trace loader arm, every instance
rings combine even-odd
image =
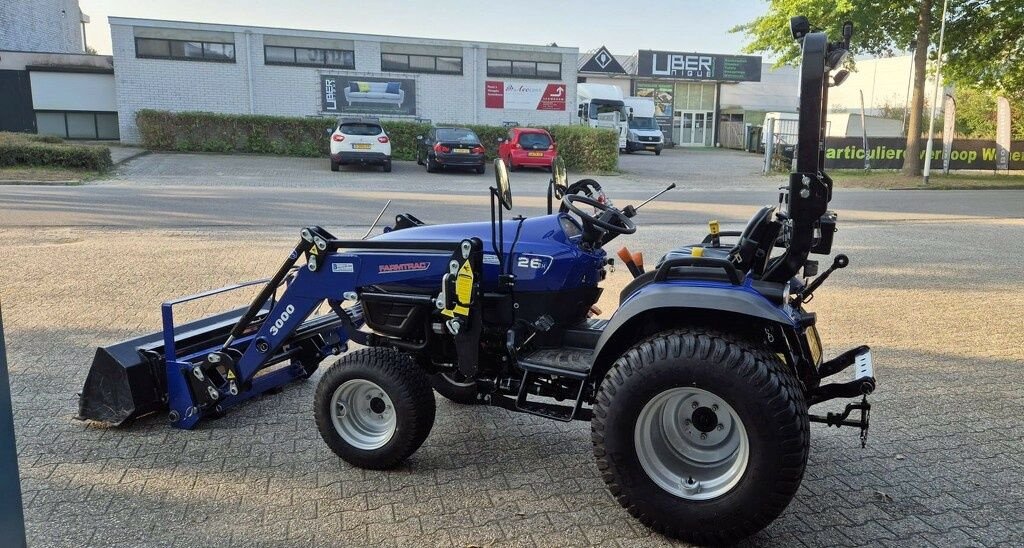
[[[147,414],[169,409],[168,419],[175,427],[191,429],[205,416],[218,415],[241,402],[310,375],[322,359],[346,351],[354,330],[362,325],[361,296],[365,287],[380,284],[404,284],[436,279],[431,289],[444,298],[444,287],[455,261],[461,266],[470,256],[462,250],[471,248],[479,272],[480,240],[444,241],[350,241],[336,239],[320,227],[303,228],[301,239],[272,278],[237,284],[163,303],[163,331],[99,349],[80,397],[79,417],[117,425]],[[239,289],[263,285],[261,290],[248,306],[175,326],[173,307]],[[343,310],[338,303],[347,300],[357,302],[353,308]],[[435,297],[418,293],[417,299],[433,304]],[[325,314],[315,313],[325,302],[331,305]],[[373,342],[387,344],[386,338],[378,337]],[[440,303],[451,303],[454,296]]]

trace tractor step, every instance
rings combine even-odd
[[[515,405],[517,410],[528,413],[564,422],[568,422],[581,417],[583,394],[591,368],[592,351],[584,348],[563,347],[536,350],[519,358],[518,367],[524,371]],[[563,405],[528,400],[530,388],[556,379],[575,387],[575,400],[573,405]]]
[[[539,349],[519,357],[518,365],[521,370],[535,373],[580,379],[586,379],[589,375],[592,364],[592,351],[584,348],[563,347]]]

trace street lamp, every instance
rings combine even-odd
[[[929,135],[926,148],[926,155],[923,173],[924,178],[924,182],[927,186],[929,180],[931,163],[931,159],[933,151],[933,140],[934,124],[938,99],[938,94],[941,77],[943,44],[947,10],[948,4],[948,0],[944,0],[940,30],[940,37],[937,58],[937,68],[935,78],[933,97],[933,101],[931,107],[931,116],[929,122]],[[951,131],[953,128],[944,128],[944,131]]]

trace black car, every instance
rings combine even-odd
[[[486,151],[476,133],[469,128],[445,127],[433,127],[424,135],[417,136],[417,148],[416,159],[418,164],[426,166],[428,172],[435,172],[443,168],[453,167],[466,168],[473,168],[479,174],[485,173],[486,157]]]

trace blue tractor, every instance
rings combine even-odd
[[[429,435],[435,418],[435,392],[460,404],[490,405],[560,421],[590,420],[596,463],[613,496],[635,517],[665,535],[698,543],[730,543],[764,528],[784,510],[800,486],[808,456],[810,422],[859,427],[863,441],[868,427],[868,396],[875,388],[870,349],[862,345],[824,362],[814,314],[803,307],[826,278],[849,261],[841,254],[819,275],[810,254],[830,254],[837,216],[828,209],[833,183],[823,170],[822,142],[830,77],[848,49],[852,26],[834,43],[796,17],[791,28],[802,47],[799,138],[795,168],[775,205],[760,208],[742,231],[724,232],[714,226],[702,242],[671,251],[648,272],[628,263],[635,277],[619,294],[619,307],[608,320],[590,317],[610,262],[606,248],[617,236],[635,233],[639,207],[614,208],[591,179],[568,185],[561,162],[553,170],[547,216],[503,219],[513,202],[505,165],[496,160],[490,222],[428,225],[405,213],[381,235],[364,240],[340,240],[321,227],[308,227],[274,277],[164,303],[162,332],[98,349],[80,399],[80,417],[118,425],[150,413],[164,412],[172,426],[188,429],[252,397],[310,376],[327,356],[341,355],[318,379],[313,411],[321,437],[339,457],[358,467],[388,470],[413,454]],[[177,304],[252,285],[263,287],[251,305],[177,326],[173,312]],[[855,399],[841,412],[813,415],[808,408],[836,398]],[[844,381],[824,382],[845,370],[853,370]],[[551,195],[561,198],[559,211],[552,211]]]

